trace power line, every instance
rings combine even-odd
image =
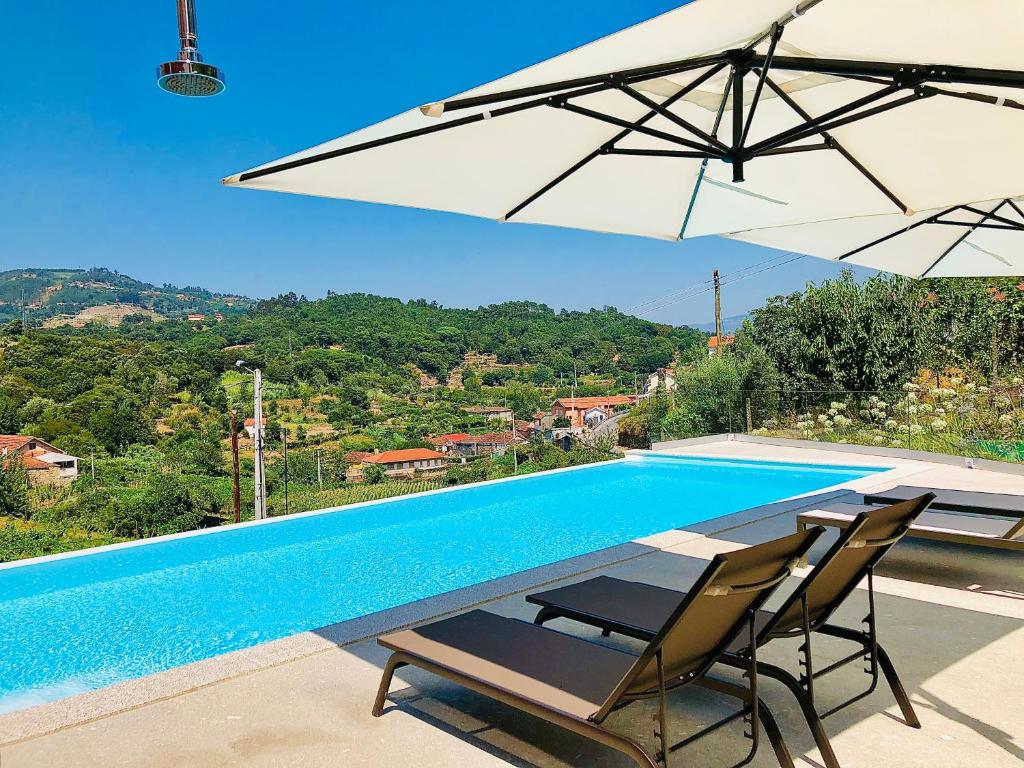
[[[806,255],[787,252],[753,264],[722,276],[721,281],[722,286],[728,285],[798,261],[806,257]],[[705,283],[693,285],[694,290],[683,289],[674,293],[663,296],[637,306],[646,308],[642,312],[634,312],[633,308],[626,311],[641,317],[689,299],[695,298],[714,290],[713,281],[705,281]]]

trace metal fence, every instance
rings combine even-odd
[[[829,442],[894,447],[1024,463],[1024,383],[992,387],[956,380],[907,384],[902,389],[871,391],[829,390],[743,390],[726,393],[691,393],[685,399],[676,394],[670,414],[660,428],[652,429],[652,439],[669,440],[728,432]]]

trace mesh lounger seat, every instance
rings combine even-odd
[[[752,746],[743,764],[756,754],[762,723],[781,766],[789,768],[794,764],[771,713],[757,695],[757,660],[755,647],[749,661],[749,688],[705,675],[738,634],[752,636],[755,613],[824,531],[814,528],[784,538],[714,558],[688,595],[677,598],[639,656],[526,622],[478,610],[420,627],[383,636],[377,642],[393,652],[386,665],[373,710],[374,717],[381,715],[395,669],[408,665],[419,667],[491,698],[561,726],[618,751],[647,768],[668,764],[669,753],[740,717],[750,719]],[[675,744],[669,740],[665,701],[667,692],[692,683],[742,700],[742,710]],[[652,754],[631,739],[602,726],[609,713],[636,700],[658,699],[660,752]]]
[[[838,768],[839,763],[820,720],[874,692],[881,671],[884,675],[909,726],[921,727],[889,656],[878,643],[875,624],[873,569],[880,559],[906,532],[931,501],[930,493],[884,508],[870,510],[854,518],[815,567],[777,611],[758,610],[752,620],[754,641],[737,635],[717,661],[743,669],[749,669],[752,646],[761,646],[775,638],[803,637],[799,651],[802,670],[797,677],[777,666],[759,663],[759,672],[783,683],[796,697],[827,768]],[[606,636],[614,632],[648,642],[674,606],[689,593],[604,576],[527,596],[527,601],[541,607],[534,621],[539,625],[556,618],[567,618],[601,629]],[[815,706],[814,681],[840,667],[864,659],[869,664],[870,687],[820,716]],[[831,624],[828,619],[867,576],[869,610],[864,631]],[[855,642],[859,650],[820,671],[813,668],[812,634],[816,632]]]

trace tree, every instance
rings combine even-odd
[[[363,466],[363,479],[366,484],[378,484],[386,480],[386,472],[382,467],[376,464],[368,464]]]
[[[19,457],[12,457],[0,463],[0,516],[27,518],[30,514],[28,504],[28,482],[27,475]]]
[[[845,271],[839,279],[823,281],[820,285],[808,284],[804,292],[770,298],[764,307],[753,312],[752,324],[745,330],[756,345],[763,349],[789,389],[822,389],[868,391],[893,389],[914,374],[924,357],[930,335],[925,314],[921,311],[922,289],[912,281],[899,276],[875,275],[861,285],[855,281],[851,272]]]
[[[15,434],[19,431],[22,423],[19,414],[18,404],[11,398],[4,394],[0,394],[0,433]]]

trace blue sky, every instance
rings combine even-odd
[[[558,307],[616,306],[625,310],[706,280],[715,266],[727,275],[778,253],[711,237],[677,244],[543,227],[511,226],[447,214],[222,188],[220,177],[363,127],[413,106],[464,90],[673,8],[673,0],[558,2],[527,0],[499,6],[465,0],[364,2],[196,0],[201,49],[208,61],[226,70],[228,90],[215,99],[190,100],[165,94],[155,86],[155,66],[177,54],[175,2],[44,2],[20,4],[5,39],[5,65],[0,72],[0,268],[106,266],[150,282],[196,285],[262,297],[288,291],[315,297],[334,292],[363,291],[407,298],[425,297],[460,307],[513,299],[533,299]],[[723,314],[741,314],[774,295],[839,272],[828,262],[806,258],[724,288]],[[711,320],[711,297],[706,293],[646,314],[658,321],[702,323]],[[577,279],[591,270],[615,279]]]

